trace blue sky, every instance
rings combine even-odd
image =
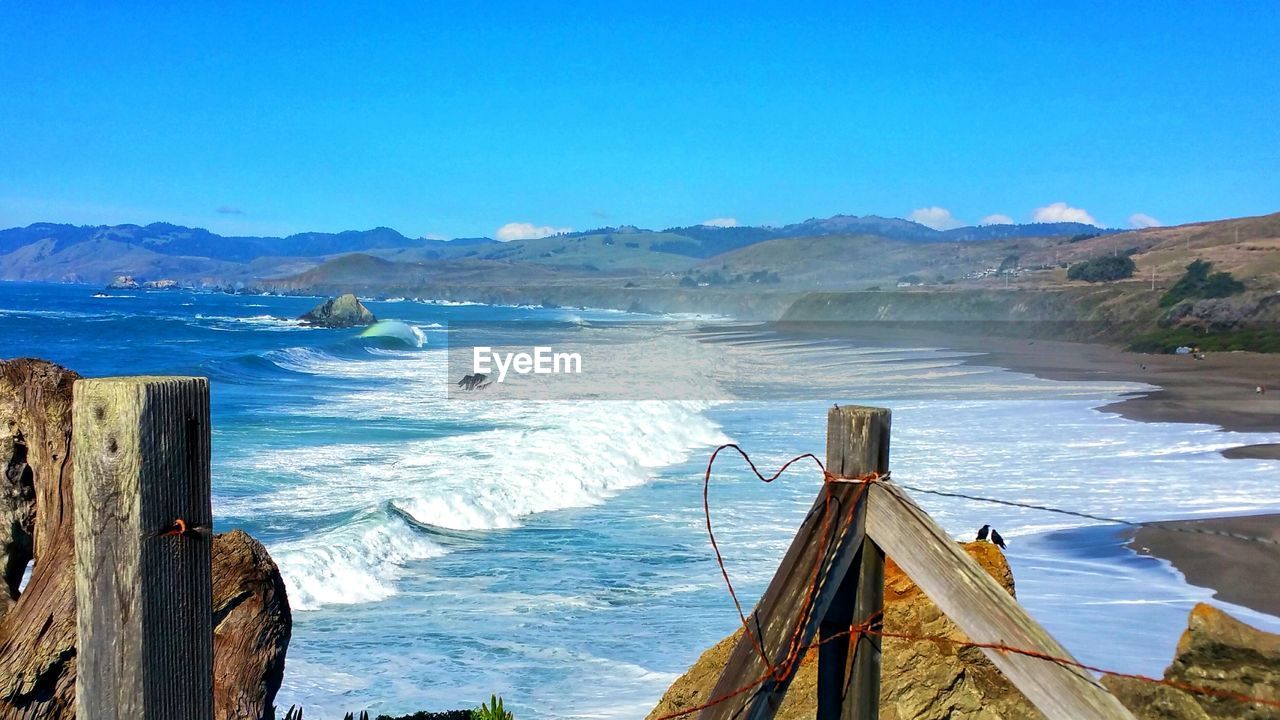
[[[934,224],[1086,217],[1106,226],[1128,226],[1137,213],[1167,224],[1280,211],[1280,2],[945,3],[730,3],[414,2],[370,8],[354,3],[219,3],[217,7],[0,2],[0,227],[42,220],[81,223],[173,221],[228,233],[266,234],[390,226],[412,236],[522,235],[540,230],[624,224],[659,227],[723,219],[744,224],[780,224],[839,213],[915,216]]]

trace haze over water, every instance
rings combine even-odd
[[[306,704],[308,718],[338,718],[352,709],[391,712],[468,707],[498,691],[521,718],[642,717],[670,682],[706,648],[733,630],[736,621],[708,546],[701,507],[701,475],[712,447],[731,440],[747,449],[763,470],[804,452],[822,453],[826,409],[835,401],[893,408],[893,475],[903,483],[1032,502],[1134,520],[1280,509],[1272,472],[1260,461],[1226,461],[1216,451],[1240,443],[1276,441],[1273,435],[1222,433],[1203,426],[1136,423],[1094,409],[1139,386],[1046,381],[998,369],[959,365],[960,354],[935,348],[885,349],[775,338],[750,328],[703,336],[699,320],[599,311],[369,302],[378,317],[403,320],[417,329],[422,343],[358,339],[358,331],[306,329],[291,321],[317,299],[119,291],[98,298],[85,286],[5,284],[0,286],[0,333],[14,340],[13,352],[52,359],[85,375],[206,374],[212,382],[216,530],[242,528],[265,543],[285,576],[296,623],[279,705]],[[921,495],[916,500],[959,539],[988,522],[1006,535],[1020,600],[1083,662],[1154,674],[1167,663],[1191,603],[1210,597],[1155,560],[1134,556],[1102,532],[1053,537],[1038,533],[1082,525],[1084,520]],[[596,349],[585,358],[611,359],[616,375],[641,347],[658,377],[617,380],[665,390],[624,400],[522,400],[515,385],[465,400],[449,396],[446,351],[451,326],[481,322],[497,343],[546,343]],[[769,487],[759,483],[734,459],[726,458],[713,477],[712,504],[717,533],[744,601],[758,596],[820,486],[817,472],[803,466]],[[1227,606],[1249,623],[1276,631],[1280,620]]]

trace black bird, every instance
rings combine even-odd
[[[977,540],[982,541],[987,540],[990,527],[989,525],[983,525],[979,530],[977,534]]]
[[[1000,534],[993,528],[991,531],[991,542],[1003,550],[1007,548],[1006,547],[1004,540]]]

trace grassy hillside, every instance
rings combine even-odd
[[[682,243],[690,242],[689,238],[668,233],[632,231],[566,235],[504,243],[481,248],[454,249],[445,256],[454,259],[468,258],[512,262],[522,262],[584,269],[588,271],[628,269],[661,272],[681,270],[694,264],[694,259],[686,255],[668,251],[667,246],[680,247]]]
[[[798,274],[808,272],[816,287],[836,275],[788,257],[793,248],[837,264],[851,275],[904,270],[914,262],[921,268],[961,270],[987,264],[1003,254],[1011,271],[980,277],[967,276],[948,284],[900,289],[892,292],[814,292],[797,301],[784,316],[796,322],[858,322],[872,320],[1005,323],[1002,329],[1020,334],[1061,334],[1082,339],[1108,339],[1151,351],[1167,350],[1182,344],[1214,349],[1280,350],[1280,213],[1266,216],[1079,238],[1047,238],[967,245],[949,257],[935,245],[905,254],[891,242],[852,239],[839,243],[772,241],[716,259],[743,269],[773,262]],[[1225,297],[1192,296],[1161,304],[1162,299],[1195,259],[1211,262],[1214,273],[1228,273],[1239,285]],[[1136,271],[1130,279],[1095,283],[1067,279],[1067,266],[1093,259],[1122,256],[1132,258]]]

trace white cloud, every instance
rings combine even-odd
[[[1086,211],[1080,208],[1071,207],[1064,202],[1056,202],[1037,209],[1033,212],[1033,221],[1040,223],[1073,222],[1098,226],[1097,221]]]
[[[1157,218],[1144,213],[1136,213],[1131,215],[1128,219],[1130,226],[1138,229],[1156,227],[1163,225]]]
[[[726,228],[738,226],[738,221],[736,218],[728,217],[706,219],[699,224],[703,226]]]
[[[1014,220],[1010,216],[1002,214],[994,214],[984,217],[979,223],[979,225],[1009,225],[1014,224]]]
[[[542,238],[562,233],[573,232],[572,228],[564,227],[540,226],[527,222],[511,222],[502,226],[495,231],[495,238],[504,242],[518,240]]]
[[[909,217],[912,221],[937,230],[946,230],[961,227],[964,223],[955,218],[948,209],[936,206],[913,210]]]

